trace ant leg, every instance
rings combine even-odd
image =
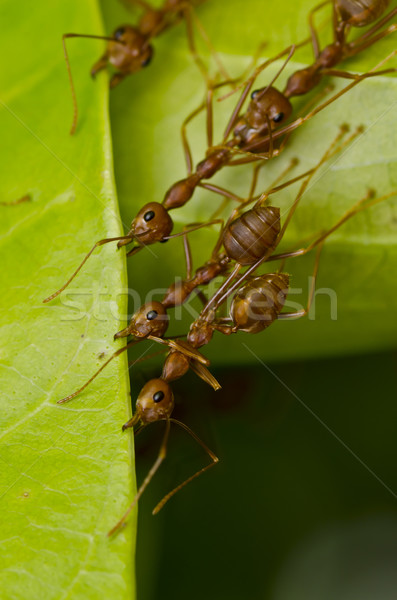
[[[63,404],[68,402],[74,398],[84,390],[102,371],[113,359],[117,357],[125,351],[131,347],[137,344],[141,340],[133,340],[126,345],[114,352],[111,356],[96,372],[83,386],[76,391],[60,400],[57,401],[57,404]]]
[[[105,54],[101,56],[99,60],[93,65],[90,71],[90,75],[94,80],[97,74],[98,73],[106,68],[108,64],[108,53],[106,52]]]
[[[70,134],[73,135],[75,132],[77,126],[78,114],[78,110],[77,99],[71,69],[70,61],[66,45],[66,39],[71,38],[80,38],[97,39],[117,42],[121,44],[124,43],[112,37],[84,34],[67,33],[62,36],[63,51],[67,69],[69,80],[72,97],[73,105],[73,116],[72,125],[70,130]],[[99,64],[103,61],[106,55],[104,55],[97,64],[99,70]],[[100,67],[100,68],[104,68],[106,64]]]
[[[206,383],[212,387],[216,391],[222,388],[221,386],[214,376],[210,372],[206,366],[199,362],[192,360],[189,365],[191,370],[197,375]]]
[[[245,202],[245,199],[244,199],[229,191],[224,188],[208,183],[204,183],[200,182],[197,186],[203,188],[209,191],[211,191],[224,197],[226,197],[241,203]]]
[[[347,51],[349,52],[349,49],[351,49],[361,45],[361,43],[369,38],[377,31],[382,28],[384,24],[388,22],[397,12],[397,8],[393,8],[389,13],[363,34],[348,44],[346,44]],[[350,54],[347,55],[350,56]]]
[[[190,244],[186,233],[184,236],[183,234],[183,241],[185,257],[186,265],[186,280],[190,280],[192,276],[192,258]]]
[[[210,85],[210,79],[208,75],[208,69],[204,64],[200,56],[198,55],[194,39],[193,26],[193,19],[201,36],[208,48],[218,68],[219,74],[225,79],[229,81],[230,77],[213,45],[201,22],[197,16],[191,4],[187,3],[183,11],[186,22],[186,26],[187,32],[189,49],[199,69],[202,73],[204,78],[208,85]]]
[[[314,14],[319,10],[332,1],[333,0],[325,0],[311,10],[309,13],[308,22],[309,20],[309,27],[311,35],[311,39],[313,50],[314,56],[316,60],[319,56],[320,52],[320,48],[318,36],[317,31],[314,25]]]
[[[132,238],[128,236],[122,236],[118,237],[110,238],[103,239],[95,243],[91,250],[87,254],[79,266],[68,280],[62,287],[45,299],[44,298],[43,303],[48,303],[60,294],[73,280],[79,272],[88,259],[97,247],[98,247],[111,242],[121,240],[125,240],[129,239],[132,242]]]
[[[112,536],[120,530],[125,524],[128,517],[139,500],[150,482],[166,457],[167,446],[170,429],[170,420],[166,419],[166,428],[157,458],[140,487],[132,503],[119,521],[108,533],[108,537]]]
[[[186,129],[188,124],[199,114],[206,108],[206,103],[204,102],[191,112],[185,119],[182,124],[181,131],[182,142],[183,146],[186,164],[187,170],[188,175],[191,175],[193,171],[193,162],[192,155],[189,143],[187,137]]]
[[[393,33],[397,30],[397,24],[393,24],[385,30],[367,39],[362,43],[358,45],[354,45],[352,49],[347,53],[347,58],[355,55],[369,47],[381,39]],[[397,13],[397,8],[392,12]]]
[[[227,280],[209,301],[204,309],[205,315],[210,309],[214,311],[221,305],[240,284],[244,281],[265,261],[279,259],[284,258],[285,255],[271,255],[272,248],[268,248],[270,249],[255,263],[246,270],[243,275],[231,283],[232,279],[238,275],[240,265],[237,264]],[[325,161],[329,159],[336,151],[336,147],[341,150],[347,141],[338,146],[339,140],[346,134],[346,127],[344,126],[316,166],[308,172],[308,177],[303,182],[293,204],[289,210],[286,220],[281,230],[277,239],[277,246],[285,233],[286,228],[294,213],[308,185],[315,173]],[[301,177],[305,176],[307,173],[303,173]],[[320,243],[321,239],[316,242]],[[315,246],[311,245],[310,249]],[[290,256],[287,253],[286,257]]]
[[[280,243],[301,199],[306,191],[307,188],[313,177],[323,164],[338,152],[339,152],[347,145],[361,132],[361,128],[341,143],[339,143],[346,134],[348,129],[345,125],[340,127],[340,131],[313,169],[310,170],[307,179],[303,182],[297,195],[290,209],[289,210],[277,240],[277,245]]]
[[[319,264],[320,257],[324,242],[323,239],[317,250],[316,256],[311,282],[307,304],[306,308],[298,311],[292,312],[288,312],[280,313],[277,317],[277,319],[299,318],[307,315],[308,314],[313,301],[314,296]]]
[[[7,202],[5,201],[1,201],[0,204],[2,206],[15,206],[17,205],[31,200],[31,196],[28,194],[27,194],[22,197],[16,200],[11,201]]]
[[[197,50],[194,38],[193,26],[192,22],[191,13],[191,5],[188,9],[187,5],[183,10],[183,14],[185,19],[186,25],[186,30],[189,50],[192,56],[206,83],[208,89],[211,87],[211,81],[208,70]]]
[[[109,85],[110,89],[112,89],[116,87],[118,85],[125,79],[126,76],[127,75],[119,72],[112,75],[114,76],[111,77]]]
[[[196,293],[196,295],[200,300],[202,302],[203,306],[205,306],[207,302],[207,299],[204,293],[200,290],[199,289]]]
[[[344,223],[357,214],[390,198],[397,195],[397,190],[396,190],[377,198],[374,197],[374,190],[369,190],[367,194],[341,217],[334,226],[325,232],[308,246],[295,251],[281,253],[270,256],[267,261],[270,261],[291,258],[304,255],[311,251],[315,247],[328,238],[333,232],[341,227]]]
[[[190,233],[205,227],[208,227],[215,224],[221,224],[223,227],[223,219],[218,218],[211,221],[206,222],[202,223],[193,223],[185,226],[181,232],[165,237],[164,240],[174,239],[178,237],[185,236]]]
[[[170,418],[170,421],[178,425],[190,434],[193,438],[205,451],[209,456],[212,462],[203,468],[202,468],[179,485],[170,492],[157,504],[152,513],[153,514],[157,514],[170,499],[174,495],[189,483],[196,478],[201,474],[207,471],[212,467],[219,462],[219,459],[204,443],[191,429],[181,422],[173,418]]]

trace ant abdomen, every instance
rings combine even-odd
[[[280,210],[278,207],[266,206],[259,206],[246,212],[232,222],[225,232],[223,239],[223,245],[229,257],[244,266],[253,264],[263,256],[267,250],[271,248],[275,245],[280,229]]]
[[[234,324],[233,331],[243,331],[249,333],[259,333],[271,325],[277,318],[284,306],[289,287],[289,275],[284,273],[269,273],[264,275],[248,279],[235,295],[232,302],[230,314]]]
[[[380,17],[390,3],[390,0],[335,0],[336,9],[344,23],[353,27],[362,27],[370,24]]]

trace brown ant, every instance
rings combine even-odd
[[[187,234],[190,226],[186,226],[183,232],[183,238],[187,272],[185,280],[179,280],[168,288],[161,302],[155,301],[148,302],[141,306],[139,310],[134,313],[127,327],[115,334],[114,340],[130,336],[134,338],[124,347],[114,352],[109,358],[82,387],[58,401],[59,405],[70,401],[82,392],[103,370],[109,363],[123,352],[136,345],[139,341],[150,340],[163,344],[176,350],[176,346],[184,342],[168,342],[177,338],[164,338],[169,322],[167,310],[183,304],[195,290],[202,286],[206,286],[218,276],[224,276],[229,272],[233,254],[225,243],[226,252],[221,250],[223,231],[228,229],[221,218],[216,221],[222,225],[221,234],[209,260],[207,261],[193,273],[191,252]],[[297,160],[293,159],[290,164],[277,178],[269,189],[261,195],[262,199],[271,195],[307,177],[316,171],[317,166],[282,184],[276,185],[280,179],[283,179],[290,169],[296,166]],[[255,169],[249,196],[244,205],[248,205],[253,202],[257,180],[258,169]],[[200,366],[196,366],[196,371],[206,381],[210,382],[212,376]],[[199,363],[203,363],[202,359],[192,355],[193,363],[186,363],[187,368],[192,368]],[[207,300],[200,290],[198,295],[205,306]],[[231,222],[235,213],[234,212],[229,222]],[[215,389],[220,384],[215,383]]]
[[[223,242],[228,253],[231,237],[240,243],[240,258],[235,257],[236,267],[213,297],[209,300],[198,318],[191,326],[186,342],[171,345],[160,378],[154,379],[145,384],[138,397],[134,416],[123,426],[123,430],[138,425],[138,431],[150,423],[161,420],[166,421],[166,428],[158,456],[129,508],[108,535],[113,535],[122,528],[131,512],[165,457],[174,402],[172,389],[169,383],[185,374],[195,361],[195,351],[211,341],[214,330],[229,335],[238,332],[257,333],[269,327],[275,320],[300,317],[308,313],[313,299],[321,249],[326,239],[346,221],[358,213],[396,194],[396,191],[376,199],[372,190],[361,200],[345,213],[337,223],[308,246],[299,250],[275,255],[274,251],[279,244],[303,194],[314,174],[322,164],[349,142],[338,143],[347,130],[344,128],[302,185],[288,213],[284,226],[280,228],[280,213],[273,207],[267,207],[266,219],[255,232],[255,211],[262,207],[260,203],[224,227]],[[312,283],[306,308],[296,312],[282,312],[288,291],[289,275],[280,271],[254,277],[253,272],[266,260],[284,260],[288,258],[305,254],[318,247],[314,266]],[[202,444],[211,459],[210,463],[168,493],[155,507],[153,514],[157,513],[171,497],[193,479],[217,463],[218,459],[207,447]],[[216,311],[234,291],[229,318],[216,319]],[[239,269],[245,265],[250,266],[241,277],[236,279]]]
[[[129,231],[126,235],[112,238],[106,238],[96,242],[75,271],[63,286],[44,300],[45,304],[59,295],[73,280],[96,248],[103,245],[118,240],[118,248],[133,242],[138,244],[127,253],[128,257],[134,255],[148,245],[158,242],[164,242],[170,239],[186,234],[186,231],[171,235],[173,227],[173,222],[169,214],[170,210],[184,205],[191,198],[196,187],[201,187],[244,204],[245,200],[223,188],[202,182],[202,179],[211,177],[225,164],[241,164],[245,162],[252,162],[252,157],[230,162],[231,154],[234,150],[233,146],[240,144],[241,138],[235,137],[225,145],[212,147],[211,142],[206,158],[198,164],[195,172],[190,174],[187,178],[178,182],[171,187],[166,194],[162,204],[155,202],[148,203],[141,209],[133,220]],[[270,149],[268,155],[257,155],[261,158],[269,158],[280,153],[285,141],[277,151],[274,147],[273,140],[291,132],[320,112],[330,104],[368,77],[388,72],[395,72],[397,69],[376,70],[397,54],[396,50],[387,57],[367,73],[358,76],[346,87],[305,115],[271,134],[253,142],[249,131],[247,134],[252,141],[243,148],[250,151],[259,144],[263,148],[263,143],[269,143]],[[254,94],[245,115],[255,115],[258,109],[258,103],[263,101],[263,109],[266,115],[273,114],[273,103],[269,109],[268,98],[258,98],[258,94]],[[190,169],[192,162],[184,131],[188,121],[201,110],[202,106],[185,120],[182,128],[187,163]],[[241,98],[238,103],[239,108],[234,110],[226,130],[233,124],[240,109]],[[193,226],[191,231],[210,225],[214,222],[210,221]],[[280,99],[282,94],[270,86],[266,88],[272,97],[274,92]],[[286,117],[286,113],[280,118],[279,113],[273,116],[273,122],[282,122]],[[244,100],[254,81],[247,84],[242,96]],[[265,64],[269,64],[287,52],[284,51]],[[270,120],[268,115],[264,121]],[[265,131],[272,131],[271,127]],[[210,133],[212,138],[212,127]]]
[[[207,70],[196,49],[194,38],[192,20],[194,18],[202,36],[213,55],[220,71],[227,78],[227,73],[214,50],[206,34],[194,13],[192,0],[165,0],[160,8],[154,8],[147,2],[143,0],[127,0],[131,4],[135,4],[144,11],[137,25],[121,25],[109,36],[69,33],[62,35],[63,47],[73,100],[73,119],[70,134],[74,134],[77,126],[78,112],[77,100],[66,43],[66,38],[77,38],[100,39],[108,42],[106,51],[91,69],[91,76],[95,77],[97,73],[109,66],[113,67],[116,71],[112,76],[110,82],[110,88],[114,88],[128,76],[135,73],[148,66],[151,62],[154,52],[151,41],[182,19],[185,19],[189,49],[202,74],[207,78]]]

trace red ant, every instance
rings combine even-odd
[[[186,343],[177,347],[170,345],[170,351],[164,364],[161,377],[150,381],[145,385],[138,396],[135,415],[123,426],[123,430],[139,425],[138,431],[150,423],[160,420],[166,420],[166,429],[157,459],[147,475],[131,505],[108,535],[112,535],[122,528],[131,512],[165,457],[174,402],[172,389],[169,383],[183,375],[191,366],[191,353],[210,341],[215,330],[227,335],[241,331],[249,333],[261,332],[277,320],[301,317],[307,314],[313,300],[321,250],[325,240],[348,220],[358,213],[371,207],[396,194],[395,191],[376,199],[372,190],[341,217],[335,225],[315,239],[309,246],[295,251],[274,254],[275,248],[279,245],[288,224],[314,173],[303,182],[282,229],[279,224],[280,215],[268,213],[269,219],[266,225],[262,224],[263,233],[254,235],[250,225],[249,213],[253,214],[254,208],[235,219],[234,237],[239,240],[245,229],[247,239],[241,251],[241,262],[236,261],[236,267],[205,307],[190,329]],[[277,272],[256,276],[252,275],[263,262],[271,260],[283,260],[305,254],[318,247],[313,272],[313,277],[306,308],[292,312],[282,312],[288,291],[289,274],[281,272],[281,267]],[[153,514],[157,513],[171,497],[193,479],[216,464],[219,459],[199,440],[211,459],[211,462],[168,493],[155,507]],[[231,294],[234,294],[228,318],[216,318],[216,312]],[[343,131],[318,164],[317,168],[335,152],[335,146],[344,132]],[[241,277],[235,278],[243,263],[250,266]],[[258,242],[262,247],[262,256],[258,258],[255,246]],[[226,226],[223,238],[230,234],[230,226]],[[255,237],[255,241],[250,246],[251,238]]]
[[[69,33],[63,35],[63,46],[73,100],[73,119],[70,134],[74,134],[77,126],[78,112],[77,101],[66,44],[66,38],[77,38],[99,39],[108,41],[106,52],[93,66],[91,70],[91,76],[95,77],[97,73],[109,66],[113,67],[116,71],[112,76],[110,82],[110,88],[114,88],[128,76],[135,73],[148,66],[151,62],[154,52],[151,41],[182,19],[185,19],[189,49],[202,74],[207,78],[207,70],[196,49],[194,38],[192,20],[194,18],[202,36],[213,54],[221,73],[227,78],[227,74],[202,27],[193,11],[194,0],[164,0],[162,7],[154,9],[148,2],[141,0],[127,0],[131,4],[135,4],[144,10],[137,26],[127,25],[120,26],[109,36]]]
[[[190,226],[186,226],[183,232],[183,238],[187,272],[185,280],[179,281],[171,285],[166,292],[161,302],[155,301],[148,302],[141,306],[139,310],[134,313],[127,327],[115,334],[114,340],[131,336],[135,338],[125,346],[114,352],[109,358],[81,388],[57,402],[61,404],[68,402],[82,392],[103,370],[111,361],[125,351],[134,346],[140,341],[149,340],[177,348],[178,344],[184,344],[180,341],[168,342],[177,338],[164,338],[169,322],[167,310],[183,304],[196,289],[207,285],[217,277],[226,275],[230,269],[233,253],[225,242],[226,252],[221,251],[222,239],[225,228],[222,218],[215,221],[222,225],[221,234],[209,260],[193,273],[191,252],[187,234]],[[262,200],[279,191],[307,177],[316,171],[318,166],[280,185],[276,185],[280,179],[283,179],[290,169],[296,166],[297,162],[294,158],[269,189],[261,195]],[[206,360],[192,356],[197,365],[196,373],[209,383],[212,376],[199,364],[207,364]],[[254,196],[257,179],[257,168],[254,173],[249,196],[244,205],[248,205],[256,200]],[[200,290],[198,294],[205,306],[206,302],[205,297]],[[218,389],[219,385],[215,382],[214,388]],[[227,223],[231,223],[234,213]],[[272,207],[271,211],[279,211]]]
[[[147,245],[168,240],[186,234],[186,230],[172,235],[173,223],[168,210],[184,205],[192,196],[196,185],[237,201],[243,205],[245,200],[234,194],[217,186],[202,183],[200,179],[209,177],[219,169],[220,165],[228,163],[236,138],[233,138],[226,150],[223,146],[208,153],[206,159],[197,165],[196,172],[173,185],[166,194],[163,203],[151,202],[145,205],[138,213],[132,222],[130,230],[126,235],[112,238],[107,238],[97,241],[65,284],[42,302],[48,302],[55,298],[71,283],[91,255],[97,247],[118,240],[118,248],[136,241],[138,245],[128,252],[127,256],[134,255]],[[395,51],[367,73],[358,76],[347,86],[304,116],[299,118],[270,135],[266,134],[257,141],[251,141],[245,148],[251,151],[255,146],[270,142],[271,150],[267,158],[279,153],[281,149],[275,150],[273,140],[296,129],[369,76],[387,72],[395,72],[396,68],[382,71],[376,70],[397,53]],[[261,101],[255,94],[246,112],[246,115],[255,114],[254,103]],[[230,164],[241,164],[245,162],[252,162],[252,156],[229,163]],[[211,224],[215,221],[195,225],[189,231],[193,231]],[[235,109],[229,123],[227,130],[239,114]],[[190,150],[185,147],[188,164],[191,165]],[[244,91],[243,96],[247,94],[253,81],[248,83]],[[287,117],[283,114],[281,119],[276,115],[273,120],[283,120]],[[190,117],[183,124],[183,132],[186,124]],[[267,65],[272,62],[275,58],[267,61]],[[265,88],[271,91],[275,88]],[[194,112],[199,112],[200,108]]]

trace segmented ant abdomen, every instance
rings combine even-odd
[[[249,333],[257,333],[262,331],[271,325],[277,318],[283,308],[288,291],[289,285],[289,275],[282,273],[270,273],[260,276],[251,278],[238,290],[233,299],[230,311],[230,315],[233,320],[235,330],[242,331]]]
[[[109,41],[107,51],[108,61],[119,71],[125,75],[131,74],[138,71],[143,67],[148,65],[152,57],[153,49],[148,42],[147,36],[142,34],[138,29],[129,25],[122,25],[115,30],[113,34],[115,41]]]
[[[158,337],[163,337],[168,327],[169,321],[169,317],[163,304],[156,301],[152,301],[144,304],[140,308],[132,317],[128,326],[123,330],[115,334],[114,339],[125,337],[131,335],[138,338],[144,338],[150,335]]]
[[[336,8],[341,18],[345,23],[354,27],[362,27],[370,24],[380,17],[390,3],[390,0],[335,0]]]
[[[168,210],[180,207],[187,203],[193,195],[196,186],[200,179],[195,173],[179,181],[172,185],[166,193],[162,204],[165,209]]]
[[[153,379],[145,384],[138,397],[136,404],[136,411],[142,423],[146,424],[157,421],[167,419],[171,416],[174,406],[174,398],[172,390],[169,384],[162,379]]]
[[[173,227],[173,222],[167,211],[162,204],[156,202],[152,202],[145,205],[139,212],[131,224],[131,229],[129,233],[141,244],[150,244],[156,242],[160,242],[170,235]]]
[[[244,266],[253,264],[263,256],[270,249],[275,246],[280,229],[280,208],[269,206],[258,206],[246,212],[231,223],[225,232],[223,238],[223,245],[229,257]]]

